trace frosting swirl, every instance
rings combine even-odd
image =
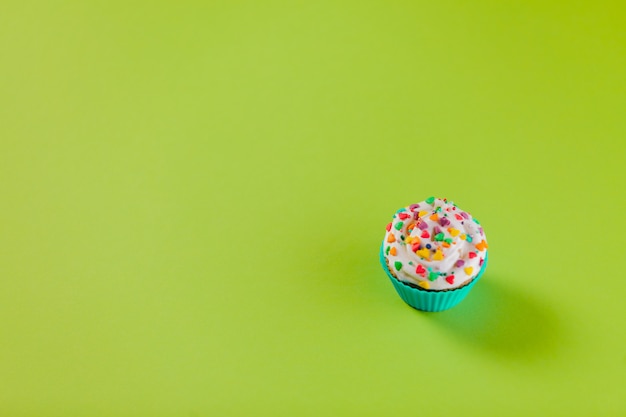
[[[483,229],[477,220],[447,199],[430,197],[424,201],[398,210],[393,216],[392,222],[387,225],[383,244],[385,257],[391,274],[403,282],[415,285],[427,290],[448,290],[462,287],[478,275],[484,262],[488,247]]]

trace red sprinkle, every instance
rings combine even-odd
[[[456,213],[455,214],[455,218],[460,221],[463,221],[463,217],[460,215]]]
[[[448,275],[450,276],[446,276],[445,280],[450,284],[452,285],[454,282],[454,280],[455,276],[453,275]]]
[[[405,220],[410,217],[410,215],[406,213],[402,212],[404,213],[399,213],[398,216],[400,220]]]
[[[386,229],[387,232],[389,232],[392,226],[392,223],[388,223],[390,224],[387,224]]]
[[[430,236],[431,235],[427,232],[429,231],[424,230],[421,235],[421,238],[429,238]]]
[[[425,276],[426,273],[426,269],[420,264],[418,264],[416,269],[416,273],[420,275]]]
[[[413,243],[411,248],[413,252],[418,252],[416,251],[420,249],[420,243]]]
[[[469,258],[472,259],[476,257],[477,256],[475,252],[469,252]]]

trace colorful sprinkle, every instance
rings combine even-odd
[[[433,229],[433,234],[436,235],[442,232],[442,230],[439,226],[435,226]]]
[[[418,204],[412,204],[409,206],[409,210],[412,211],[414,211],[420,207],[420,205]]]
[[[419,217],[424,217],[427,213],[427,211],[419,211]]]
[[[397,260],[394,264],[395,269],[398,271],[402,268],[402,262],[398,261]]]
[[[443,241],[444,237],[444,233],[439,233],[435,235],[434,238],[437,241]]]
[[[424,201],[428,204],[433,204],[433,203],[435,199],[436,198],[432,196],[428,198]]]
[[[424,230],[428,228],[428,226],[426,222],[424,221],[420,221],[422,222],[418,223],[418,228],[422,230]]]
[[[410,215],[406,213],[403,212],[403,213],[398,214],[398,218],[401,220],[405,220],[410,217]]]
[[[419,281],[417,285],[425,289],[429,289],[430,285],[428,281]]]
[[[481,242],[475,245],[477,250],[481,251],[484,251],[488,246],[485,240],[483,239]]]
[[[431,253],[429,249],[425,248],[422,249],[417,251],[416,254],[421,257],[427,259],[429,259]]]
[[[426,248],[429,249],[433,248],[432,247],[430,244],[426,244]]]
[[[470,259],[472,259],[476,257],[478,255],[474,252],[468,252],[470,253],[468,255]]]
[[[469,243],[471,243],[473,239],[472,238],[471,236],[467,235],[466,237],[466,241]]]
[[[392,225],[391,221],[390,223],[386,225],[386,230],[388,233],[391,229]]]
[[[401,230],[404,224],[403,222],[399,222],[395,224],[394,228],[397,230]]]
[[[439,273],[432,271],[428,273],[428,279],[431,281],[433,281],[438,278],[439,274]]]
[[[405,240],[405,241],[407,244],[411,244],[413,241],[414,237],[412,236],[407,236]]]
[[[387,242],[390,243],[392,243],[396,241],[395,237],[393,233],[389,233],[387,238]]]
[[[462,259],[460,259],[456,261],[455,266],[458,268],[462,267],[465,263]]]
[[[479,266],[482,266],[484,262],[484,260],[482,257],[479,262]]]
[[[439,219],[439,224],[443,227],[444,227],[450,224],[450,220],[446,217],[443,217]]]
[[[416,272],[417,274],[422,276],[425,277],[426,273],[426,269],[420,264],[418,264],[416,268]]]
[[[454,277],[454,275],[450,275],[445,278],[445,279],[448,283],[452,285],[453,284],[454,284],[455,275]]]
[[[457,213],[455,214],[455,218],[459,221],[463,221],[463,217]]]
[[[462,211],[461,214],[462,217],[466,219],[469,219],[469,217],[468,213]]]
[[[417,252],[420,248],[420,242],[415,242],[417,243],[413,243],[411,249],[413,252]]]
[[[437,213],[434,213],[428,218],[433,221],[438,221],[439,218]]]
[[[393,256],[397,256],[395,255],[397,254],[396,247],[391,247],[390,251],[389,249],[389,254]]]
[[[466,267],[465,266],[464,271],[467,275],[471,275],[473,270],[473,268],[471,267]]]
[[[449,245],[453,243],[453,239],[451,238],[445,238],[444,241],[446,243]]]
[[[430,233],[429,235],[428,231],[424,230],[421,235],[421,239],[422,238],[426,239],[430,237]]]
[[[457,229],[453,228],[448,228],[447,230],[450,235],[454,237],[456,237],[461,232]]]
[[[461,240],[466,240],[467,236],[466,234],[462,234],[460,237]]]
[[[444,256],[441,250],[439,249],[437,249],[437,250],[433,257],[433,260],[443,260]]]

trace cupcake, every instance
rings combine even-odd
[[[380,251],[380,261],[384,269],[401,298],[408,304],[417,309],[427,311],[440,311],[448,309],[461,302],[482,275],[487,265],[487,243],[483,228],[468,212],[462,210],[454,203],[445,199],[431,197],[422,202],[410,205],[397,211],[388,225]]]

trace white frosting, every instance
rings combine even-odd
[[[399,280],[417,285],[421,288],[431,290],[447,290],[461,287],[478,275],[483,264],[487,251],[487,243],[483,229],[471,215],[458,208],[454,203],[441,199],[432,197],[423,202],[411,205],[398,211],[389,225],[383,243],[383,250],[391,273]]]

